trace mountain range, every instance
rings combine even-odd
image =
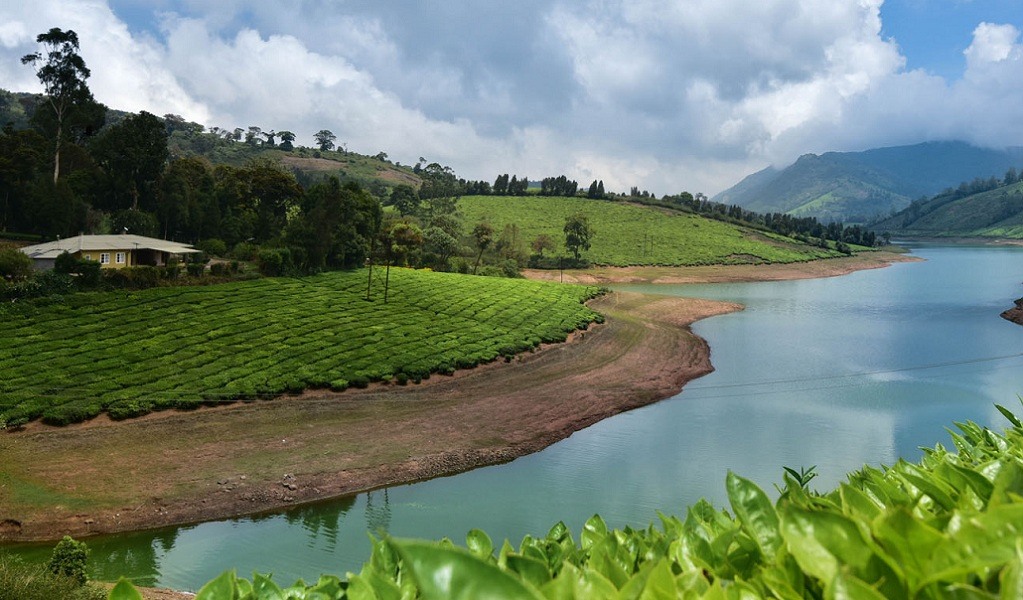
[[[824,222],[864,223],[900,211],[917,199],[930,197],[962,182],[978,178],[1002,177],[1009,168],[1023,168],[1023,147],[1000,149],[981,148],[960,141],[943,141],[875,149],[859,152],[830,152],[820,155],[806,154],[786,168],[769,167],[745,178],[734,186],[714,196],[711,200],[763,213],[786,213],[798,216],[812,216]]]

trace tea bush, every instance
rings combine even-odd
[[[156,410],[253,399],[312,388],[364,387],[374,381],[385,381],[403,372],[407,381],[417,382],[436,372],[449,372],[451,367],[469,368],[502,355],[530,350],[543,342],[563,341],[568,333],[603,319],[581,303],[599,293],[596,288],[458,275],[392,268],[387,303],[383,298],[384,281],[378,268],[367,300],[367,271],[337,272],[302,278],[261,279],[198,287],[170,287],[73,295],[46,306],[36,302],[2,307],[4,327],[0,339],[0,422],[12,427],[38,417],[54,425],[86,420],[106,411],[114,418],[128,418]]]

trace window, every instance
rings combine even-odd
[[[100,256],[100,261],[101,265],[109,264],[110,262],[110,254],[108,253],[101,253]]]
[[[116,263],[119,264],[124,264],[125,262],[125,253],[123,252],[117,252],[115,256]]]

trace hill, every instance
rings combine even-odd
[[[904,209],[916,198],[933,195],[950,186],[978,177],[1002,176],[1009,168],[1023,166],[1023,147],[1000,150],[975,147],[962,142],[929,142],[915,145],[875,149],[862,152],[831,152],[820,155],[806,154],[784,169],[769,168],[749,176],[735,186],[716,195],[712,200],[764,213],[778,212],[801,216],[813,216],[822,221],[866,222],[877,216]]]
[[[972,185],[964,184],[955,189],[949,189],[929,199],[917,201],[894,215],[871,225],[872,230],[898,236],[949,237],[991,237],[1023,239],[1023,182],[1017,181],[998,185],[983,181],[975,181]],[[971,193],[973,186],[979,186],[982,191]]]
[[[489,222],[499,234],[513,225],[517,243],[528,244],[541,234],[549,235],[559,249],[552,253],[565,255],[563,227],[568,216],[578,213],[585,215],[595,232],[590,250],[583,253],[583,257],[595,264],[616,266],[651,265],[669,266],[776,262],[786,263],[841,256],[838,252],[798,242],[788,237],[739,226],[685,212],[631,204],[578,198],[526,196],[522,197],[466,196],[459,199],[458,206],[468,228],[481,221]]]
[[[268,145],[263,137],[272,132],[259,133],[249,142],[243,141],[243,134],[240,130],[230,130],[213,127],[207,130],[203,125],[186,121],[176,115],[162,115],[170,133],[168,147],[171,158],[190,156],[201,156],[215,165],[223,164],[240,167],[256,159],[269,159],[281,162],[292,171],[304,186],[331,175],[337,176],[342,182],[355,181],[381,198],[390,189],[399,184],[420,188],[422,180],[411,167],[393,163],[382,153],[372,156],[364,155],[341,148],[326,151],[300,146],[291,147],[281,142],[278,133],[274,137],[274,143]],[[15,130],[30,128],[31,116],[44,97],[39,94],[12,92],[0,88],[0,126],[10,123]],[[104,128],[116,124],[132,113],[108,108]]]

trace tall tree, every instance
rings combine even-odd
[[[38,34],[36,41],[44,46],[44,50],[23,56],[20,61],[24,64],[39,65],[36,74],[42,84],[55,120],[54,167],[53,181],[57,182],[60,172],[60,153],[66,129],[76,110],[89,105],[97,105],[85,81],[91,74],[84,61],[78,53],[79,49],[78,35],[72,30],[64,31],[58,28],[53,28],[46,33]]]
[[[105,129],[92,144],[94,158],[106,174],[113,196],[127,196],[130,200],[130,208],[138,210],[142,198],[142,207],[149,211],[156,207],[153,187],[163,170],[169,154],[167,129],[161,120],[148,112],[143,111],[136,115],[130,115],[120,122]],[[115,201],[119,208],[126,208],[128,203]]]
[[[332,150],[335,146],[334,142],[337,136],[330,131],[324,129],[313,135],[320,150],[324,152]]]

